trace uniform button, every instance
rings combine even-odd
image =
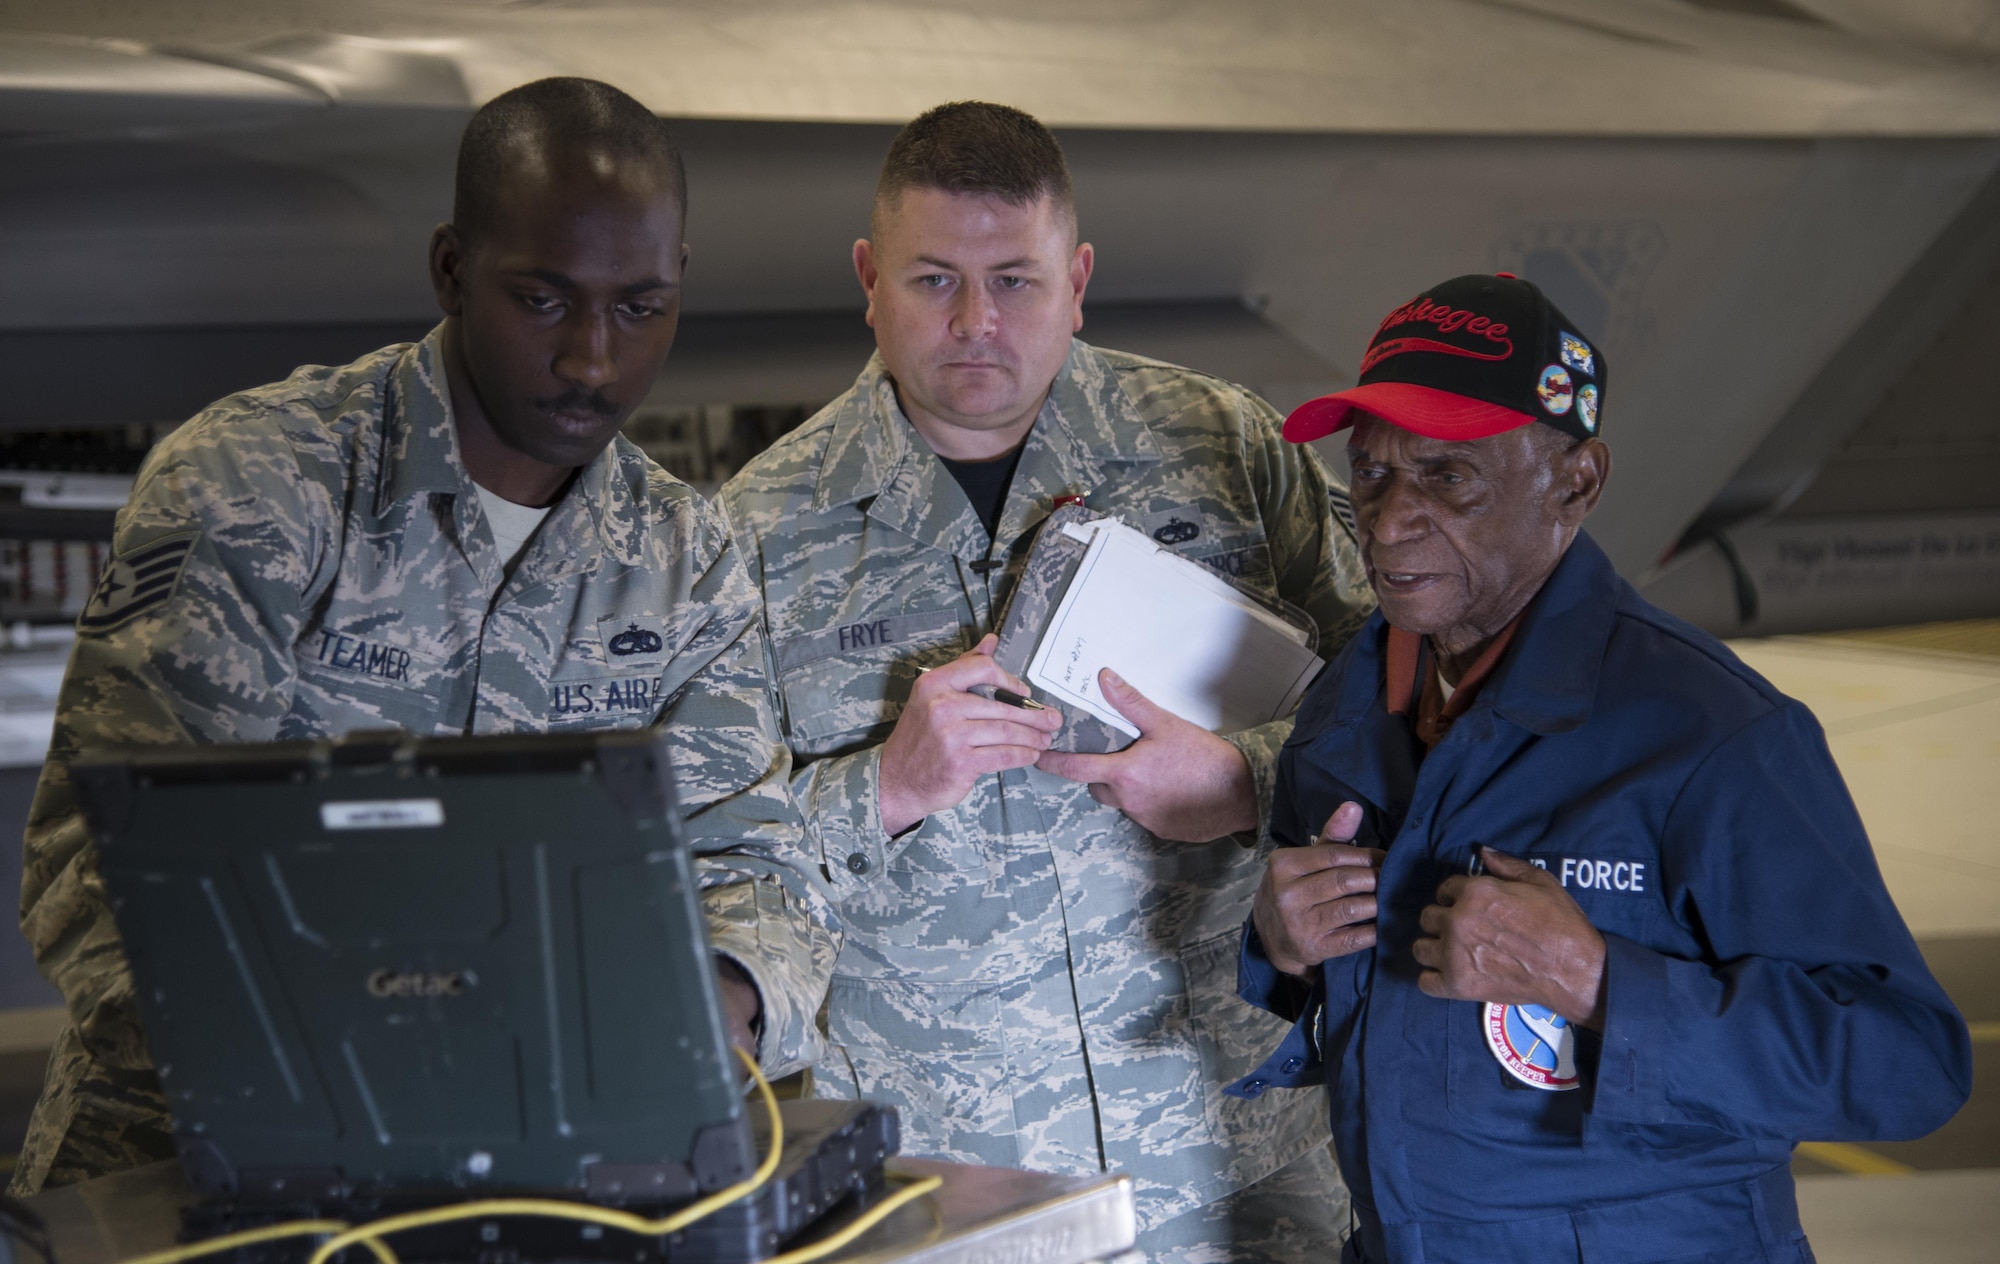
[[[1296,1073],[1303,1065],[1302,1059],[1296,1058],[1289,1058],[1282,1065],[1282,1071],[1287,1074]]]
[[[846,864],[850,871],[858,875],[866,874],[870,868],[870,861],[864,853],[856,852],[849,855],[846,860]]]
[[[1265,1081],[1258,1079],[1253,1079],[1243,1086],[1245,1095],[1253,1098],[1260,1096],[1268,1086]]]

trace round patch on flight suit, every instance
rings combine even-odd
[[[1575,1034],[1568,1020],[1545,1007],[1508,1005],[1488,1002],[1482,1007],[1482,1024],[1487,1044],[1503,1068],[1519,1082],[1544,1091],[1574,1090],[1579,1084],[1574,1058]]]
[[[1550,364],[1542,371],[1536,390],[1542,406],[1549,414],[1559,416],[1568,412],[1574,401],[1574,388],[1569,371],[1559,364]]]

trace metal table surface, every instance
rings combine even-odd
[[[1117,1254],[1132,1246],[1135,1230],[1130,1178],[1124,1176],[1070,1177],[899,1157],[888,1164],[890,1172],[915,1177],[939,1175],[942,1187],[902,1208],[827,1260],[848,1264],[1079,1264]],[[178,1163],[168,1161],[45,1192],[25,1200],[47,1223],[59,1264],[107,1264],[174,1245],[182,1209],[192,1200]]]

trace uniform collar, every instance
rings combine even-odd
[[[1604,552],[1581,530],[1527,610],[1512,647],[1482,691],[1498,716],[1537,734],[1549,735],[1576,730],[1589,719],[1599,687],[1600,673],[1612,633],[1623,583]]]
[[[472,495],[472,486],[460,459],[442,352],[442,323],[401,353],[392,371],[384,405],[385,437],[374,509],[379,516],[396,503],[430,491]]]
[[[463,465],[443,362],[442,323],[402,353],[394,367],[384,407],[385,425],[384,450],[374,509],[382,515],[395,503],[430,492],[454,495],[462,507],[476,501],[476,487]],[[636,447],[613,440],[575,479],[565,497],[554,506],[545,527],[567,519],[556,531],[574,541],[598,540],[609,554],[628,565],[642,565],[650,529],[647,459]]]
[[[814,509],[822,512],[836,505],[869,501],[868,516],[915,538],[931,541],[984,541],[984,531],[948,473],[901,412],[888,370],[877,352],[837,408],[815,491]],[[1124,391],[1110,362],[1087,343],[1074,339],[1030,435],[1013,483],[1016,491],[1046,488],[1085,494],[1107,479],[1106,463],[1157,461],[1161,453],[1148,425]],[[1004,519],[1000,535],[1010,534]],[[1010,490],[1010,507],[1018,499]]]
[[[1613,628],[1622,582],[1603,551],[1582,531],[1522,615],[1512,643],[1467,712],[1467,720],[1484,709],[1528,731],[1543,735],[1574,731],[1588,720],[1596,697],[1602,664]],[[1378,608],[1356,638],[1354,657],[1341,681],[1337,712],[1343,722],[1354,721],[1383,706],[1388,626]]]

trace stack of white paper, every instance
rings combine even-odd
[[[1215,733],[1230,733],[1286,716],[1323,664],[1306,646],[1307,634],[1264,609],[1213,572],[1112,519],[1101,519],[1068,530],[1090,544],[1029,665],[1027,679],[1062,703],[1080,707],[1131,736],[1139,733],[1098,691],[1098,672],[1108,667],[1160,706]]]

